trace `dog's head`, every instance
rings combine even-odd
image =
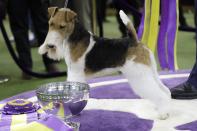
[[[48,9],[49,17],[49,30],[45,40],[44,43],[40,46],[39,50],[39,54],[47,54],[49,58],[51,58],[55,60],[59,60],[64,57],[64,53],[63,43],[69,36],[73,32],[76,18],[77,14],[69,9],[63,8],[52,7]]]

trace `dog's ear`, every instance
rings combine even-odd
[[[73,20],[77,17],[77,15],[74,11],[70,10],[66,10],[65,15],[66,18],[65,18],[67,22],[71,22]]]
[[[49,7],[48,10],[48,16],[50,19],[53,15],[54,16],[58,9],[58,7]]]

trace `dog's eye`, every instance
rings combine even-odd
[[[65,25],[60,25],[59,27],[60,29],[64,29],[65,27]]]

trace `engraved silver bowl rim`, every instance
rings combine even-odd
[[[65,81],[67,82],[54,82],[45,84],[38,87],[36,91],[36,95],[38,99],[38,100],[46,102],[53,101],[69,101],[75,98],[72,97],[74,97],[71,93],[67,92],[62,92],[58,94],[47,94],[43,91],[45,91],[51,87],[55,88],[56,86],[56,89],[61,88],[59,87],[66,89],[63,91],[68,91],[75,90],[75,93],[82,94],[88,94],[90,89],[89,85],[87,83],[75,82],[69,81]]]

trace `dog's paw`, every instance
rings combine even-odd
[[[168,113],[159,113],[158,118],[158,119],[163,120],[165,120],[169,118],[170,114]]]

